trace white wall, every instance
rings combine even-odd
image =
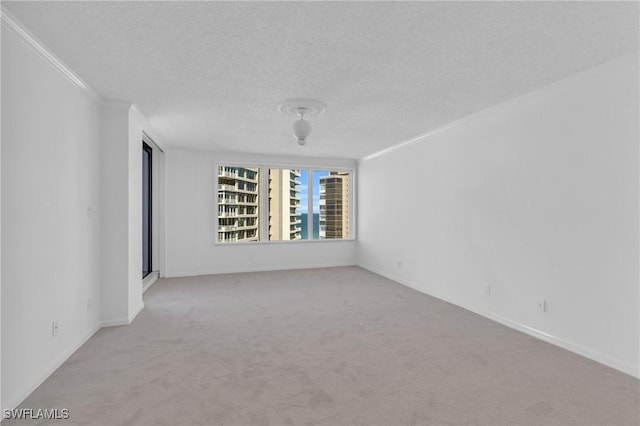
[[[129,322],[129,288],[132,284],[129,275],[130,263],[129,244],[129,115],[130,103],[105,102],[102,107],[101,179],[102,215],[102,258],[101,262],[102,278],[102,323],[107,324],[123,324]]]
[[[13,408],[37,386],[100,326],[100,182],[99,178],[100,116],[100,101],[89,92],[76,85],[10,29],[3,16],[2,37],[2,164],[1,168],[2,224],[2,349],[2,408]],[[52,338],[52,323],[56,319],[59,324],[58,336]]]
[[[142,135],[144,131],[159,142],[142,114],[128,102],[105,102],[8,13],[2,9],[2,160],[1,173],[2,229],[11,231],[2,233],[2,283],[1,336],[2,408],[14,408],[102,325],[128,324],[142,308],[141,189]],[[59,323],[58,335],[52,337],[52,321]],[[160,155],[158,169],[162,174],[163,164]],[[159,201],[159,218],[163,216],[162,205]]]
[[[142,144],[143,132],[146,126],[146,118],[133,106],[129,111],[129,129],[128,160],[129,164],[128,195],[128,244],[129,256],[128,267],[129,297],[129,323],[138,314],[143,307],[142,268],[143,262],[142,243]]]
[[[470,117],[416,141],[362,160],[359,166],[359,262],[362,266],[422,291],[475,311],[636,376],[639,370],[638,173],[638,53],[616,60]],[[547,299],[548,311],[543,314],[536,309],[536,300]],[[389,217],[406,217],[389,226]],[[387,202],[385,194],[394,194],[395,202]],[[485,295],[485,285],[492,286],[492,295]]]
[[[102,109],[102,133],[101,160],[102,198],[103,217],[102,224],[103,233],[102,245],[102,325],[120,325],[130,323],[143,308],[142,263],[142,146],[143,132],[151,133],[144,115],[134,106],[126,102],[104,102]],[[153,139],[158,143],[157,137]]]
[[[177,276],[267,270],[288,269],[348,265],[354,264],[356,245],[355,241],[315,242],[286,242],[216,245],[216,220],[215,199],[217,192],[217,178],[216,161],[244,162],[287,165],[355,168],[355,162],[346,160],[329,160],[273,157],[196,151],[167,151],[165,155],[166,167],[166,276]]]
[[[164,157],[164,153],[154,142],[151,146],[152,150],[152,223],[152,272],[164,272],[164,225],[165,221],[164,214],[164,209],[165,205],[164,198],[164,166],[165,162]]]
[[[2,340],[1,336],[2,324],[1,317],[2,319],[2,301],[1,297],[2,281],[2,270],[1,266],[2,262],[2,249],[1,251],[2,243],[1,245],[2,237],[1,229],[2,217],[1,213],[2,211],[2,196],[1,198],[2,190],[2,178],[1,180],[2,172],[2,137],[3,139],[2,130],[2,119],[1,121],[2,113],[2,102],[0,102],[0,410],[5,406],[2,403],[2,394],[1,390],[2,376],[1,360],[2,348]],[[1,79],[2,71],[0,66],[0,88],[2,84]],[[0,30],[0,46],[2,41],[2,33]]]

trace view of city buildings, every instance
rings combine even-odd
[[[269,169],[269,240],[294,240],[301,239],[300,194],[300,174],[299,170],[286,169]]]
[[[350,214],[349,191],[349,178],[350,174],[347,172],[330,172],[328,176],[319,177],[319,193],[320,197],[319,212],[319,231],[320,239],[340,239],[349,237],[349,218]]]
[[[217,242],[235,242],[269,240],[331,239],[350,238],[350,171],[314,171],[312,175],[306,170],[288,169],[265,169],[246,167],[219,166],[217,174],[218,185]],[[312,216],[307,212],[311,195],[315,193]],[[307,175],[312,189],[307,191]],[[268,212],[261,212],[262,207],[268,208]],[[262,219],[268,223],[262,226]]]
[[[230,167],[220,166],[218,170],[218,242],[245,241],[258,241],[260,234],[259,201],[259,168]]]

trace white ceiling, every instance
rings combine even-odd
[[[638,49],[639,3],[601,2],[73,2],[1,2],[15,16],[79,76],[106,98],[136,102],[167,147],[345,158],[359,158],[413,138],[462,117]],[[290,132],[293,118],[278,112],[277,103],[292,97],[318,98],[329,106],[325,114],[311,119],[313,130],[307,147],[298,148]]]

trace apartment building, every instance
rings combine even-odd
[[[253,168],[218,166],[218,242],[258,241],[260,229],[259,212],[259,176],[258,169]]]
[[[278,169],[272,168],[268,170],[269,180],[269,240],[297,240],[301,238],[300,193],[300,171],[292,169]]]
[[[348,238],[350,234],[349,225],[350,227],[350,193],[349,189],[350,185],[349,172],[331,172],[326,176],[320,177],[320,205],[319,203],[320,213],[319,218],[320,224],[319,231],[321,239],[333,239]]]

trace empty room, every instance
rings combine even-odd
[[[640,2],[331,1],[1,1],[0,276],[0,400],[2,425],[609,425],[640,425]]]

